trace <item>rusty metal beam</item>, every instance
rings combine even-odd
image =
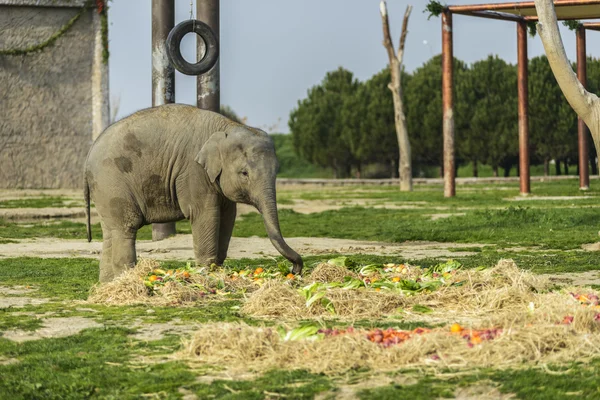
[[[454,197],[456,193],[455,190],[455,166],[454,131],[453,98],[453,43],[452,20],[452,13],[446,9],[442,15],[442,90],[443,112],[443,158],[444,180],[444,197]]]
[[[466,12],[456,12],[455,14],[491,19],[500,20],[519,22],[520,21],[526,20],[526,18],[517,15],[499,12],[493,11],[470,11]]]
[[[590,182],[589,179],[589,170],[588,129],[584,121],[580,118],[578,118],[578,142],[579,164],[579,181],[581,190],[588,190]],[[582,26],[577,29],[576,35],[577,51],[577,76],[584,88],[587,88],[587,71],[586,48],[586,35],[585,28]]]
[[[589,23],[584,23],[582,24],[583,28],[587,30],[591,30],[600,31],[600,22],[587,22]]]
[[[175,102],[175,76],[173,67],[170,64],[167,54],[165,42],[169,33],[174,26],[175,17],[174,8],[174,0],[152,0],[152,105],[157,106]],[[169,223],[155,223],[152,227],[152,239],[156,241],[161,240],[176,234],[176,226],[174,222]]]
[[[519,161],[520,183],[520,194],[525,195],[530,194],[530,172],[529,149],[528,108],[528,60],[527,37],[527,26],[526,22],[518,22],[517,27],[518,53],[518,118],[519,140]]]
[[[217,61],[211,70],[204,74],[198,76],[197,81],[197,107],[217,112],[220,112],[220,61]],[[220,26],[219,22],[220,8],[219,0],[197,0],[197,19],[207,24],[213,31],[217,39],[218,46],[220,46]],[[197,43],[198,61],[204,52],[204,41],[198,36]]]
[[[453,13],[460,13],[476,11],[504,11],[509,10],[514,11],[522,9],[535,9],[535,1],[525,1],[523,2],[495,3],[451,6],[446,8]],[[555,7],[594,5],[600,5],[600,0],[554,0]]]

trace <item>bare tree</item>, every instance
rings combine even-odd
[[[401,74],[406,36],[408,32],[407,27],[412,6],[407,6],[404,17],[398,50],[395,53],[391,37],[386,2],[382,0],[380,4],[380,11],[382,19],[384,41],[383,39],[383,44],[387,51],[389,60],[389,65],[391,73],[391,82],[387,85],[393,95],[395,122],[396,131],[399,148],[399,161],[400,191],[412,191],[412,178],[411,155],[410,141],[408,135],[406,121],[403,109]]]
[[[555,77],[564,95],[571,106],[577,114],[586,124],[590,130],[595,145],[598,152],[600,152],[600,102],[598,96],[587,91],[579,81],[573,70],[567,57],[559,31],[557,21],[554,5],[552,0],[535,0],[535,4],[539,20],[537,30],[544,46],[548,61]]]

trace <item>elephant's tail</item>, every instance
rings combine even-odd
[[[89,184],[87,178],[87,173],[84,179],[84,197],[86,205],[85,206],[86,221],[87,237],[88,242],[92,241],[91,223],[90,208],[90,191]]]

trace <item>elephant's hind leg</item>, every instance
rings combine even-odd
[[[125,231],[127,232],[112,230],[112,268],[115,278],[119,276],[128,269],[134,267],[137,261],[135,244],[136,236],[136,231]]]
[[[112,262],[112,233],[102,223],[103,239],[103,245],[100,263],[99,279],[101,283],[112,281],[114,278],[114,274]]]

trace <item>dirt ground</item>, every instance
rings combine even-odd
[[[390,243],[327,238],[315,238],[297,237],[286,239],[287,243],[302,255],[337,254],[353,254],[400,255],[407,258],[447,257],[451,258],[471,255],[476,253],[465,251],[451,251],[457,247],[465,248],[483,246],[478,244],[423,242]],[[89,242],[81,240],[69,240],[52,238],[21,239],[16,243],[9,243],[0,245],[0,258],[18,257],[22,256],[46,258],[80,257],[93,258],[99,258],[102,245],[100,241]],[[139,257],[161,260],[193,260],[192,236],[181,234],[159,242],[137,241],[137,252]],[[237,259],[244,258],[276,257],[280,255],[272,245],[269,239],[256,237],[244,238],[233,237],[231,241],[228,257]]]

